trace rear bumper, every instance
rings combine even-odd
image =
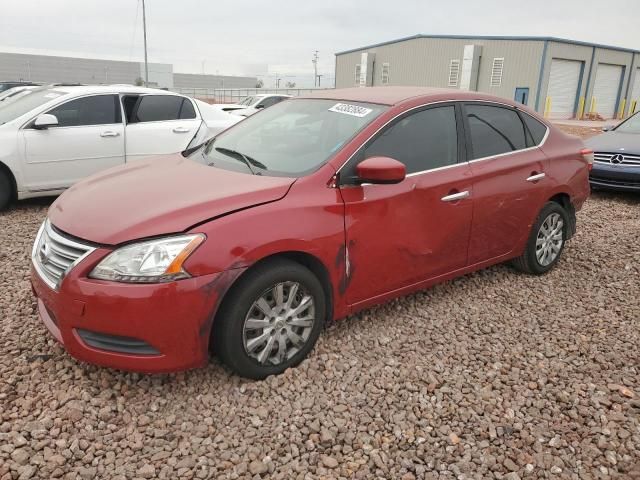
[[[611,166],[594,163],[589,180],[592,187],[615,190],[635,192],[640,192],[640,167]]]
[[[207,275],[164,284],[142,285],[120,284],[89,279],[71,271],[62,283],[59,291],[52,290],[31,267],[31,281],[37,300],[39,317],[54,338],[76,359],[90,363],[119,369],[151,373],[179,371],[204,365],[208,359],[209,338],[214,314],[220,299],[228,287],[228,275],[224,273]]]

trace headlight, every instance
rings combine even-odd
[[[90,278],[120,282],[141,283],[155,283],[171,281],[191,277],[183,268],[183,263],[188,257],[206,238],[201,234],[169,237],[127,245],[112,252],[95,267],[90,274]]]

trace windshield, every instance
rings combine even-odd
[[[640,134],[640,112],[638,112],[614,129],[616,132]]]
[[[387,108],[379,105],[319,99],[297,99],[279,103],[239,123],[235,127],[212,140],[205,149],[195,154],[204,156],[207,164],[223,168],[241,169],[264,175],[287,176],[300,176],[315,170],[323,164],[351,138]]]
[[[240,102],[240,106],[241,105],[249,106],[255,102],[255,97],[250,96],[248,97],[247,97]]]
[[[27,91],[30,92],[11,101],[5,102],[0,106],[0,125],[9,122],[54,99],[67,94],[64,92],[46,88]]]

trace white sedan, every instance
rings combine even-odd
[[[4,91],[0,93],[0,102],[7,102],[12,101],[21,96],[28,94],[29,91],[38,88],[42,88],[37,86],[17,86],[19,87],[14,87]],[[0,103],[0,107],[4,104]]]
[[[259,94],[245,97],[241,102],[234,104],[213,104],[214,108],[240,116],[247,117],[255,113],[261,109],[263,109],[287,99],[291,97],[290,95],[278,94]]]
[[[204,141],[242,119],[212,108],[206,103],[167,91],[130,86],[113,85],[109,86],[59,86],[36,88],[0,107],[0,210],[12,200],[58,194],[79,180],[102,170],[149,156],[180,152]]]

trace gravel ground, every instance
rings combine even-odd
[[[48,201],[24,202],[0,216],[0,479],[263,478],[362,478],[409,479],[640,478],[640,243],[640,195],[594,194],[578,217],[579,234],[571,241],[558,268],[544,277],[530,277],[500,265],[362,313],[326,329],[310,358],[297,368],[258,383],[232,376],[214,358],[206,368],[179,374],[150,376],[120,372],[78,363],[53,341],[37,318],[28,280],[29,250],[38,226],[45,216]]]

